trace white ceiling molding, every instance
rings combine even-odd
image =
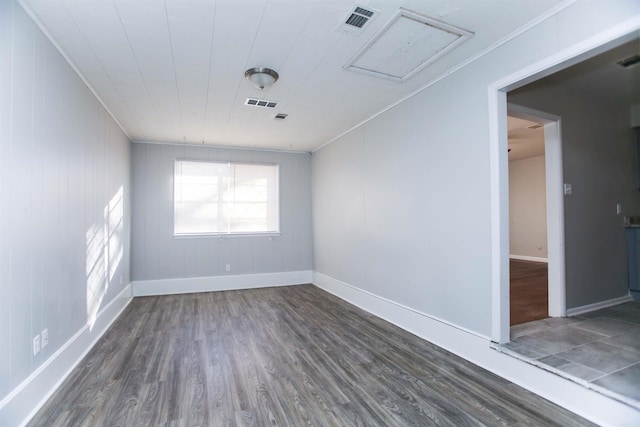
[[[504,36],[487,47],[478,51],[473,55],[460,62],[445,73],[438,75],[422,84],[417,88],[399,99],[354,125],[348,129],[313,149],[312,153],[317,152],[323,148],[330,145],[351,132],[371,121],[405,101],[434,85],[451,74],[461,69],[470,64],[532,28],[549,18],[557,14],[574,3],[579,0],[566,0],[548,9],[543,13],[512,32]]]
[[[82,81],[84,85],[88,88],[105,110],[111,117],[129,140],[132,140],[128,130],[121,124],[117,117],[96,91],[90,82],[86,78],[56,39],[51,33],[46,25],[41,20],[38,14],[35,13],[28,5],[25,0],[16,0],[20,5],[52,44]]]
[[[20,0],[21,3],[133,141],[150,141],[312,152],[481,56],[496,45],[553,14],[575,0],[523,0],[526,4],[501,0],[457,0],[455,9],[441,2],[426,2],[422,0],[368,0],[362,8],[375,13],[362,28],[359,37],[335,30],[355,11],[353,0],[283,2],[264,0],[231,0],[155,1],[99,0],[90,2],[73,0]],[[475,30],[474,36],[401,84],[385,79],[362,78],[358,73],[345,72],[343,66],[376,34],[395,17],[401,7],[425,16],[437,17],[455,25]],[[269,91],[269,97],[278,100],[277,110],[290,114],[286,121],[273,120],[273,114],[263,114],[270,109],[248,108],[245,104],[247,98],[262,98],[261,92],[245,82],[243,72],[254,64],[263,64],[279,71],[280,79]]]
[[[465,30],[418,13],[401,8],[391,20],[345,65],[345,69],[400,82],[404,82],[473,36],[472,32]]]

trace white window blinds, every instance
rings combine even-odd
[[[174,183],[174,233],[178,235],[275,233],[279,232],[279,167],[275,165],[243,164],[237,163],[219,163],[177,160],[175,164]]]

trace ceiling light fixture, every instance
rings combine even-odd
[[[245,71],[245,78],[251,82],[255,87],[261,90],[267,89],[271,86],[278,80],[279,76],[277,72],[269,68],[263,67],[255,67]]]

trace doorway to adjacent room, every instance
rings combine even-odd
[[[564,216],[562,186],[563,181],[562,158],[562,144],[560,132],[560,118],[543,112],[508,103],[508,156],[509,194],[509,257],[510,285],[509,324],[514,325],[553,316],[563,316],[566,310],[564,298],[565,291],[564,274]]]
[[[519,118],[515,112],[507,117],[508,141],[509,197],[509,226],[510,314],[510,326],[548,317],[548,272],[546,180],[544,124],[539,120]]]

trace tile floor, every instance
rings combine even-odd
[[[501,347],[515,353],[525,360],[545,367],[556,373],[640,408],[640,302],[629,302],[623,304],[569,318],[549,318],[517,325],[511,327],[511,342]]]

